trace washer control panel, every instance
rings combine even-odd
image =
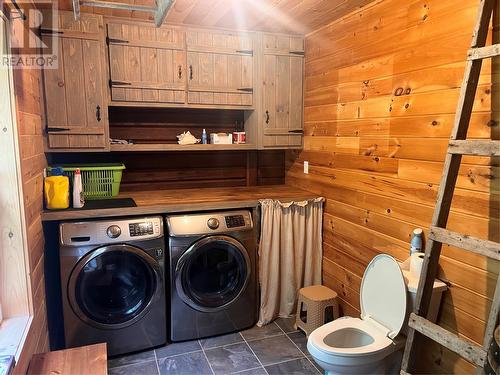
[[[178,236],[198,235],[250,230],[254,229],[250,210],[236,210],[234,211],[223,211],[182,215],[170,215],[166,216],[166,220],[168,228],[169,236],[173,237]]]
[[[154,234],[154,226],[153,222],[141,222],[137,223],[129,223],[129,233],[131,237],[150,235]]]
[[[225,220],[227,228],[232,228],[243,227],[246,225],[244,216],[242,215],[232,215],[230,216],[225,216]]]
[[[78,246],[95,245],[152,239],[163,236],[163,217],[142,217],[136,218],[107,220],[98,220],[78,222],[69,222],[60,224],[59,228],[60,232],[60,244]]]

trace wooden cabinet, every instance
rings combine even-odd
[[[185,104],[185,106],[215,106],[219,108],[227,106],[251,107],[253,103],[253,35],[248,33],[236,33],[166,27],[157,28],[140,24],[109,22],[107,26],[107,40],[109,47],[109,58],[111,97],[112,102],[127,103],[133,102],[166,104],[168,106]]]
[[[46,113],[47,149],[53,151],[87,151],[104,150],[109,148],[108,135],[108,123],[107,100],[105,93],[105,86],[106,74],[104,70],[103,21],[101,16],[83,15],[79,21],[74,21],[71,13],[59,12],[59,30],[49,30],[42,25],[42,40],[48,45],[53,45],[58,50],[57,57],[57,68],[48,67],[43,70],[44,76],[44,93],[46,105]]]
[[[261,74],[262,75],[261,140],[262,147],[301,147],[303,135],[303,86],[304,64],[304,41],[301,37],[267,34],[263,34],[262,39],[263,46]]]
[[[188,104],[195,104],[225,106],[237,106],[250,107],[253,103],[254,74],[253,69],[253,34],[191,30],[187,30],[186,35],[188,72]]]
[[[72,13],[60,11],[58,30],[45,30],[44,42],[58,41],[58,69],[44,69],[44,86],[47,111],[48,151],[95,151],[110,150],[109,140],[108,106],[127,107],[151,107],[229,109],[242,110],[248,145],[233,147],[284,148],[301,148],[303,136],[303,109],[304,41],[302,37],[278,34],[208,30],[170,26],[155,27],[146,23],[109,18],[104,21],[100,15],[82,13],[80,21],[74,21]]]
[[[107,42],[109,47],[110,85],[112,102],[135,102],[184,104],[186,100],[186,81],[187,73],[186,68],[185,33],[181,30],[176,28],[147,26],[129,23],[121,23],[109,22],[107,26]]]

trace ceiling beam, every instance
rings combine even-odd
[[[175,0],[157,0],[157,9],[155,15],[155,23],[157,27],[160,27],[163,23],[165,19]]]

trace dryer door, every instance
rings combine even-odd
[[[69,300],[74,311],[83,321],[95,326],[103,328],[122,328],[131,324],[138,320],[147,312],[152,301],[159,297],[162,290],[161,270],[157,262],[144,251],[139,248],[125,244],[120,244],[101,247],[91,252],[81,259],[72,272],[68,287]]]
[[[232,237],[226,236],[208,236],[194,243],[179,259],[175,272],[176,290],[182,300],[194,309],[204,312],[212,312],[224,309],[237,299],[247,286],[252,271],[249,256],[244,246]]]

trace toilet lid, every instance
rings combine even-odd
[[[385,327],[390,331],[388,336],[394,338],[400,331],[405,321],[407,304],[407,294],[405,281],[398,263],[394,258],[386,254],[381,254],[374,257],[367,267],[362,280],[360,297],[362,318],[369,317]]]

